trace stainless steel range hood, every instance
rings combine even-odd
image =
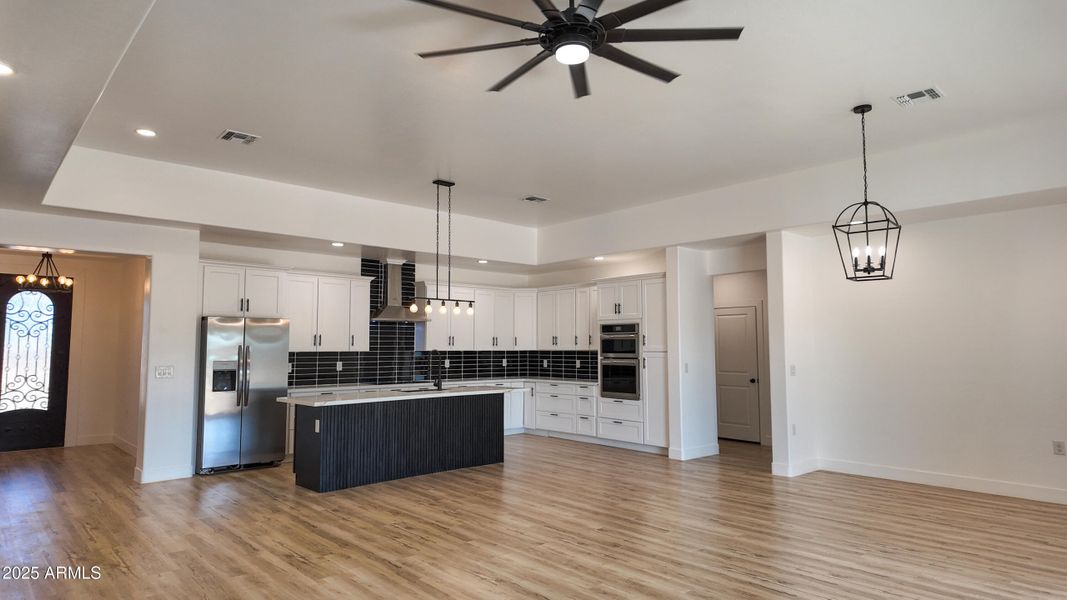
[[[388,263],[386,272],[385,292],[385,305],[378,310],[371,318],[372,321],[387,322],[410,322],[417,323],[429,321],[423,310],[415,313],[410,312],[409,307],[403,305],[403,287],[402,264],[396,264]]]

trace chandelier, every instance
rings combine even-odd
[[[436,229],[435,233],[436,241],[435,252],[436,274],[436,295],[432,297],[414,297],[409,309],[411,313],[416,313],[420,310],[418,304],[420,300],[424,301],[424,311],[428,315],[434,311],[434,305],[439,303],[439,314],[447,314],[449,305],[451,305],[453,314],[461,314],[461,303],[466,305],[466,315],[474,315],[474,302],[470,300],[459,300],[451,298],[452,228],[452,192],[455,182],[438,179],[433,181],[436,188]],[[447,284],[446,293],[442,297],[440,272],[441,268],[440,235],[441,207],[441,187],[447,188]]]
[[[833,226],[834,233],[846,278],[852,281],[888,280],[893,277],[901,227],[894,214],[882,205],[868,199],[868,186],[865,117],[873,108],[870,104],[853,107],[853,112],[861,117],[864,192],[863,201],[846,207],[838,216]]]
[[[74,281],[71,277],[61,274],[54,261],[51,253],[45,252],[31,273],[24,275],[19,275],[15,278],[19,291],[53,291],[71,293]]]

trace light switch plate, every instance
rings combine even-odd
[[[1067,446],[1064,441],[1053,441],[1053,454],[1059,456],[1063,456],[1067,455]]]
[[[797,368],[795,364],[794,365],[790,365],[790,376],[796,376],[797,372]]]
[[[160,379],[172,379],[174,376],[174,366],[166,365],[162,366],[155,366],[155,378]]]

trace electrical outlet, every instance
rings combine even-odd
[[[174,366],[155,366],[155,379],[172,379],[174,376]]]
[[[287,367],[288,367],[287,373],[292,373],[293,369],[293,363],[288,363]]]
[[[549,362],[546,358],[546,360],[543,360],[543,368],[548,368],[549,364]]]
[[[1059,456],[1063,456],[1067,455],[1067,448],[1064,441],[1053,441],[1053,454]]]
[[[341,372],[343,369],[343,364],[341,361],[337,361],[339,362],[336,362],[336,370],[337,372]]]
[[[791,432],[793,436],[796,436],[797,432],[797,429],[796,424],[792,424],[791,428]]]
[[[796,376],[797,374],[797,369],[795,364],[791,365],[790,366],[790,376]]]
[[[444,367],[445,369],[449,369],[450,367],[450,359],[445,359],[444,362]]]
[[[685,362],[684,365],[684,372],[687,374],[689,371],[689,367],[688,362]]]
[[[581,369],[581,363],[580,359],[575,361],[576,365],[576,369]]]
[[[503,367],[507,367],[507,359],[502,359],[502,365]]]

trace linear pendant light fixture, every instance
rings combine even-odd
[[[839,215],[832,226],[846,278],[852,281],[888,280],[893,278],[901,228],[894,214],[882,205],[868,200],[868,186],[865,117],[873,108],[870,104],[855,106],[851,111],[861,116],[864,196],[863,201],[846,207]]]
[[[70,277],[61,274],[53,260],[51,253],[45,252],[31,273],[24,275],[19,275],[15,278],[19,291],[51,291],[68,293],[72,291],[74,280]]]
[[[439,303],[439,314],[446,315],[451,304],[453,314],[458,315],[462,310],[461,303],[466,304],[466,315],[474,315],[474,300],[459,300],[451,297],[452,230],[452,189],[456,182],[438,179],[433,181],[436,188],[436,245],[435,249],[436,275],[436,297],[414,297],[409,309],[413,314],[419,311],[418,304],[420,300],[425,301],[424,310],[427,315],[432,314],[435,305]],[[441,196],[441,187],[447,188],[447,233],[448,237],[447,258],[447,287],[445,296],[441,296],[440,273],[441,268],[440,243]]]

